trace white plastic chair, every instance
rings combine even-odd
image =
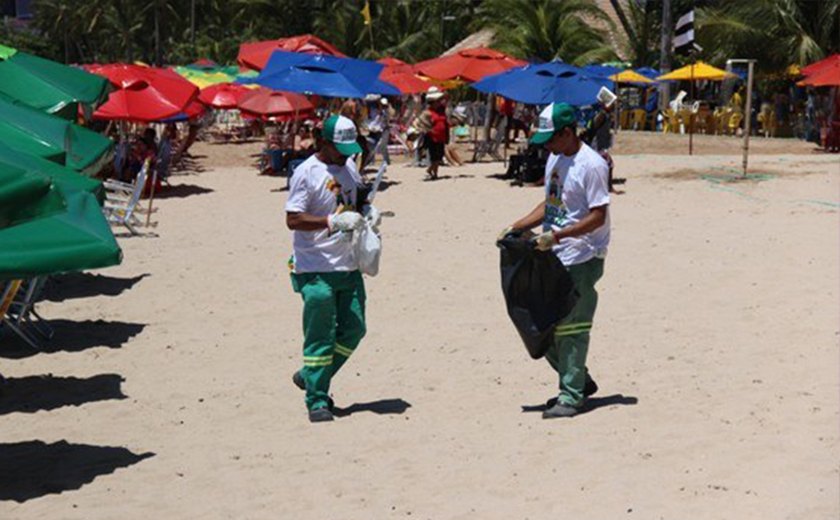
[[[106,189],[106,200],[102,210],[109,223],[125,226],[133,236],[142,235],[134,227],[142,224],[135,214],[140,212],[138,205],[145,186],[151,162],[147,159],[144,163],[134,183],[127,183],[111,180],[104,181],[104,185]]]

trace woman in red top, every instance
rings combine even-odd
[[[435,90],[427,93],[427,100],[429,103],[428,111],[431,123],[431,128],[426,135],[430,157],[430,165],[427,172],[431,180],[438,179],[438,169],[443,159],[444,155],[445,147],[449,140],[450,127],[446,112],[446,102],[445,93]]]

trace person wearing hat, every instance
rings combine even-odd
[[[438,177],[438,170],[443,160],[445,152],[445,148],[449,141],[449,131],[450,127],[446,112],[446,100],[445,93],[433,86],[429,88],[426,97],[428,104],[428,108],[427,112],[430,123],[430,128],[426,134],[427,143],[430,159],[430,164],[427,170],[430,179],[435,181]]]
[[[543,232],[532,239],[537,250],[552,251],[562,262],[574,282],[579,298],[571,312],[556,326],[553,346],[546,352],[546,358],[559,375],[559,394],[556,400],[550,400],[542,418],[570,417],[578,414],[587,397],[597,391],[597,386],[589,376],[586,364],[591,330],[598,298],[595,285],[603,273],[605,257],[610,238],[608,168],[603,158],[578,138],[576,113],[567,103],[552,103],[540,113],[537,132],[530,139],[531,144],[542,144],[550,153],[545,172],[545,198],[529,213],[504,231],[503,235],[513,230],[529,230],[540,225]]]
[[[351,242],[352,233],[364,227],[364,217],[356,211],[358,189],[362,182],[351,156],[361,153],[355,124],[345,116],[333,115],[326,119],[320,132],[315,134],[319,150],[296,168],[290,182],[289,196],[285,206],[287,227],[292,230],[294,255],[290,261],[292,287],[303,298],[303,367],[293,375],[293,383],[306,392],[305,401],[311,422],[333,421],[332,404],[329,394],[331,380],[356,348],[365,334],[365,286],[355,258]]]

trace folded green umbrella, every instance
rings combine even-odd
[[[120,263],[122,254],[97,201],[90,193],[74,189],[43,175],[12,166],[0,164],[0,280],[26,278],[48,274],[104,267]]]
[[[47,159],[72,169],[91,175],[97,173],[112,156],[113,144],[107,137],[59,118],[13,101],[7,97],[0,95],[0,140],[15,150]]]
[[[31,107],[50,113],[61,113],[72,120],[76,117],[72,106],[78,103],[95,106],[101,104],[106,99],[109,88],[109,82],[104,78],[77,68],[68,66],[9,48],[0,46],[0,92]]]

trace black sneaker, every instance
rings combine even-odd
[[[297,371],[293,374],[292,381],[300,390],[301,390],[305,391],[306,389],[305,381],[302,376],[300,372],[301,371]]]
[[[543,412],[542,417],[544,419],[561,418],[572,417],[576,415],[580,412],[579,408],[557,402],[556,404]]]
[[[596,382],[588,374],[585,383],[584,394],[584,398],[587,398],[593,395],[597,392],[599,388]],[[557,397],[553,397],[546,402],[546,408],[550,408],[554,406],[558,401]]]
[[[309,419],[312,423],[333,421],[334,419],[333,413],[326,407],[322,407],[309,411]]]

